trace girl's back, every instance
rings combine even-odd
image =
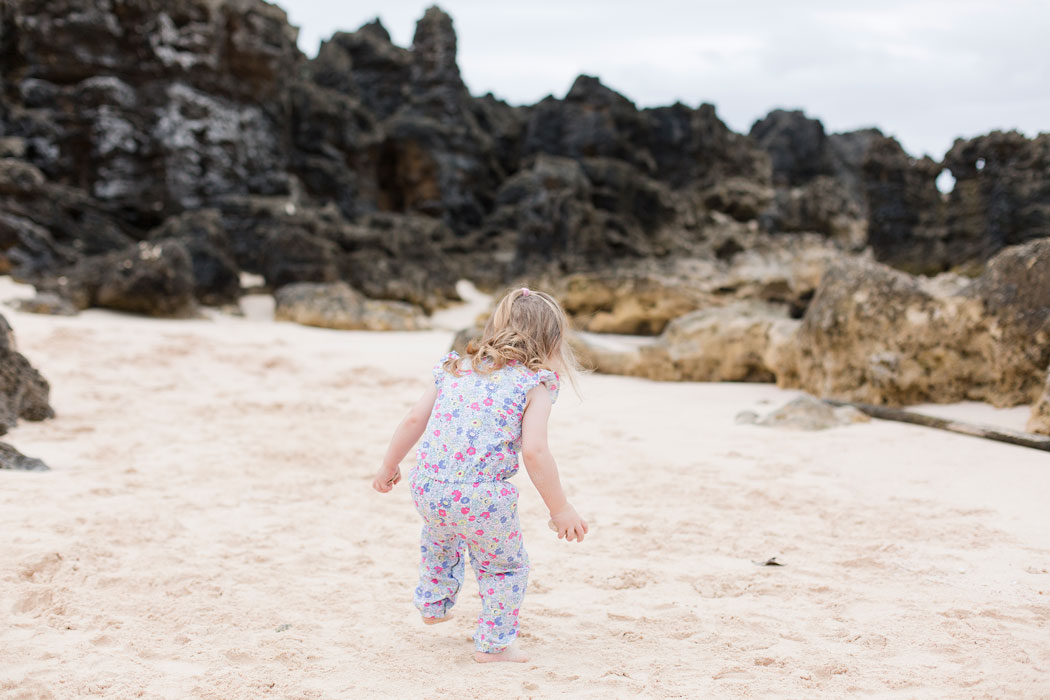
[[[513,360],[502,368],[476,372],[469,363],[460,363],[458,354],[453,351],[444,357],[433,369],[437,396],[417,453],[417,466],[427,477],[442,482],[488,482],[506,479],[518,472],[518,456],[521,446],[521,426],[528,392],[542,382],[548,390],[553,403],[557,396],[559,379],[555,372],[548,370],[532,371]],[[455,364],[457,375],[447,371],[446,367]]]

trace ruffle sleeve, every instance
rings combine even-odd
[[[559,376],[556,372],[549,370],[539,370],[538,372],[532,373],[526,385],[526,392],[542,384],[547,388],[550,394],[552,404],[555,403],[558,397],[561,381]]]
[[[457,351],[450,351],[435,364],[432,370],[435,384],[439,384],[441,379],[446,373],[443,366],[446,361],[450,359],[457,359],[460,357]]]

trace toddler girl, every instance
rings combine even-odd
[[[550,526],[566,541],[582,541],[589,527],[565,498],[547,441],[547,420],[561,380],[553,369],[556,365],[572,378],[578,367],[566,340],[568,321],[558,302],[548,294],[521,288],[506,295],[497,306],[480,339],[469,344],[464,359],[452,351],[433,367],[434,382],[399,425],[372,485],[378,492],[389,492],[401,479],[399,463],[422,435],[410,483],[414,504],[423,521],[420,576],[413,600],[428,625],[448,620],[464,577],[464,548],[479,582],[483,608],[474,637],[477,662],[528,660],[513,642],[517,636],[519,612],[530,568],[518,522],[518,489],[507,480],[518,471],[518,454],[522,454],[528,474],[550,512]]]

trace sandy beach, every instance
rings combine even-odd
[[[411,604],[420,523],[404,486],[379,496],[369,486],[393,427],[427,384],[430,367],[449,347],[452,332],[376,333],[330,331],[269,321],[265,297],[253,297],[244,318],[213,313],[203,320],[155,320],[90,309],[69,319],[4,311],[21,350],[51,383],[55,420],[21,424],[4,439],[53,467],[46,473],[0,472],[0,697],[25,700],[89,697],[246,699],[579,697],[584,698],[1050,698],[1050,457],[1047,453],[880,420],[808,434],[733,423],[738,410],[768,411],[798,395],[769,385],[668,383],[595,375],[582,379],[582,401],[565,389],[552,415],[551,443],[570,497],[592,527],[583,545],[559,542],[547,529],[542,503],[521,472],[522,522],[533,571],[521,615],[522,643],[533,659],[524,665],[478,665],[470,658],[477,585],[469,578],[453,623],[425,628]],[[997,410],[977,403],[925,408],[934,413],[1022,429],[1028,408]],[[437,322],[450,328],[470,316],[470,308],[448,312]],[[5,279],[3,299],[20,292]],[[772,556],[785,566],[757,566]]]

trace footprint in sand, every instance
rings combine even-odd
[[[25,580],[41,583],[51,582],[62,566],[63,559],[60,553],[50,553],[39,558],[30,560],[22,564],[20,575]]]
[[[638,569],[625,571],[606,578],[590,577],[590,583],[600,588],[608,590],[621,590],[642,588],[650,582],[650,578],[647,572]]]

